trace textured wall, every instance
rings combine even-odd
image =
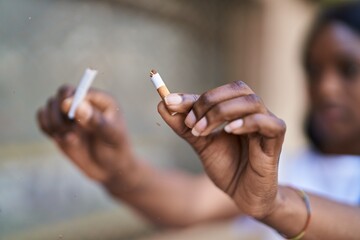
[[[156,110],[158,98],[148,81],[149,68],[157,67],[166,80],[169,87],[175,91],[202,91],[212,86],[216,78],[217,52],[214,36],[215,26],[210,24],[214,16],[215,1],[210,1],[207,7],[201,9],[210,19],[209,23],[200,21],[191,24],[191,14],[196,14],[197,5],[190,2],[184,3],[165,3],[163,9],[141,8],[141,4],[120,3],[122,1],[89,1],[1,0],[0,49],[0,75],[1,103],[0,114],[1,130],[0,143],[44,141],[39,134],[34,122],[34,112],[63,83],[77,83],[86,66],[92,66],[100,71],[95,85],[112,93],[121,103],[133,133],[149,136],[158,131],[155,122],[158,121]],[[170,15],[166,15],[166,5],[177,6]],[[187,13],[186,18],[182,13],[182,9]]]

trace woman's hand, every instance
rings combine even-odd
[[[214,183],[234,200],[242,212],[249,215],[260,219],[269,215],[277,205],[278,193],[278,162],[286,128],[285,123],[274,115],[266,108],[261,100],[245,83],[238,81],[211,90],[199,96],[190,94],[172,94],[166,97],[164,102],[159,103],[158,110],[165,121],[177,134],[183,138],[195,149],[201,160],[207,174]],[[171,116],[168,111],[177,112],[176,116]],[[225,130],[216,130],[225,124]]]
[[[79,106],[76,112],[74,121],[71,121],[66,117],[72,102],[72,96],[74,93],[74,88],[69,86],[64,86],[59,89],[57,94],[49,99],[45,107],[38,111],[38,122],[40,127],[50,138],[54,140],[63,153],[67,156],[87,175],[91,178],[102,183],[107,183],[114,182],[114,178],[120,177],[130,179],[130,175],[135,163],[132,149],[119,108],[114,99],[107,94],[97,90],[91,89],[88,93],[85,99]]]

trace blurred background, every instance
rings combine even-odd
[[[85,68],[90,66],[100,71],[93,85],[110,92],[120,103],[137,151],[144,159],[161,168],[182,168],[195,172],[201,172],[201,167],[192,150],[165,125],[158,114],[156,108],[159,98],[148,78],[150,68],[158,69],[171,91],[201,93],[222,84],[236,80],[244,80],[261,96],[270,110],[286,121],[288,128],[284,150],[289,153],[306,144],[301,130],[306,100],[304,93],[304,81],[300,62],[303,42],[312,19],[319,7],[319,1],[291,0],[240,0],[102,0],[0,0],[0,239],[220,239],[236,239],[232,223],[221,223],[172,235],[161,235],[157,229],[128,207],[111,199],[99,186],[89,180],[68,161],[39,130],[35,118],[36,112],[57,89],[63,83],[77,84]]]

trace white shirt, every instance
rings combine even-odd
[[[360,205],[360,156],[344,155],[324,155],[311,149],[305,149],[292,158],[280,160],[279,175],[279,184],[284,185],[289,185],[338,201],[354,205]]]
[[[310,192],[344,203],[355,205],[360,205],[360,156],[340,155],[324,155],[311,149],[304,149],[292,157],[282,155],[280,160],[279,173],[279,185],[289,185]],[[257,239],[268,240],[279,240],[283,239],[276,231],[250,218],[238,218],[234,223],[239,239],[248,239],[246,233],[256,233]]]

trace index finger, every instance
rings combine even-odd
[[[117,106],[115,99],[109,93],[99,90],[92,88],[88,91],[88,92],[85,98],[87,100],[95,107],[99,110],[99,111],[104,112],[110,108],[116,108]]]
[[[96,89],[90,88],[85,97],[84,102],[88,102],[91,106],[95,107],[98,111],[103,112],[109,112],[109,110],[113,110],[116,111],[117,106],[116,102],[112,96],[108,93]],[[67,114],[70,108],[72,101],[72,95],[66,94],[62,94],[62,96],[67,96],[67,98],[62,98],[61,104],[63,113]],[[69,93],[69,90],[65,90],[68,91]]]
[[[174,93],[167,95],[164,99],[167,109],[172,112],[181,113],[188,113],[191,109],[196,101],[198,100],[199,96],[200,95],[195,94],[177,93]]]
[[[201,95],[198,100],[194,103],[193,108],[186,119],[186,125],[190,128],[194,127],[195,123],[205,115],[207,111],[209,111],[212,107],[221,102],[235,98],[252,94],[254,93],[244,82],[240,81],[236,81],[216,88],[208,91]]]
[[[65,85],[67,84],[63,85],[58,89],[57,93],[57,97],[60,103],[65,100],[65,99],[70,97],[74,95],[75,89],[73,86],[69,85]]]

